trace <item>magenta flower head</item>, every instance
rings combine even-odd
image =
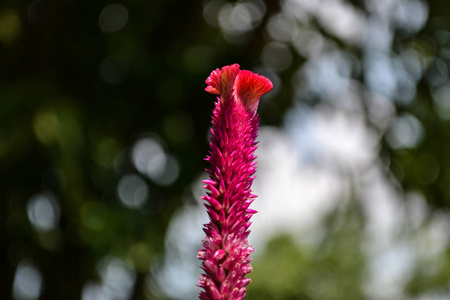
[[[255,197],[251,192],[251,187],[256,169],[254,153],[257,147],[256,137],[258,133],[259,117],[256,112],[260,97],[271,90],[274,85],[266,78],[250,71],[240,70],[237,63],[212,72],[206,81],[206,91],[213,94],[219,95],[215,104],[212,120],[210,151],[206,159],[210,164],[210,168],[206,170],[209,175],[210,179],[204,181],[207,192],[203,199],[210,219],[209,223],[204,225],[205,238],[202,243],[203,247],[198,253],[198,258],[203,261],[201,267],[204,272],[200,277],[198,282],[201,289],[198,299],[207,300],[237,300],[244,299],[246,295],[246,286],[252,281],[244,276],[252,271],[250,253],[254,251],[247,239],[249,234],[250,218],[256,211],[249,208]]]

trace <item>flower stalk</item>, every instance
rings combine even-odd
[[[206,81],[207,86],[205,90],[210,93],[218,95],[212,118],[210,150],[206,160],[210,163],[210,167],[206,170],[209,175],[209,179],[204,181],[207,192],[203,199],[210,221],[203,228],[206,235],[202,242],[203,248],[198,253],[198,258],[203,261],[201,267],[204,271],[199,279],[198,284],[201,289],[198,299],[207,300],[237,300],[244,299],[246,295],[246,287],[252,279],[244,277],[252,271],[250,254],[254,251],[248,240],[250,219],[256,211],[249,208],[255,197],[251,192],[251,187],[256,170],[255,153],[257,146],[256,138],[258,133],[259,117],[256,112],[260,97],[272,89],[272,84],[266,77],[244,70],[240,70],[238,64],[233,64],[213,71]]]

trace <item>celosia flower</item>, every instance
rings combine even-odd
[[[199,285],[202,289],[198,297],[203,300],[235,300],[244,299],[246,295],[246,286],[252,281],[244,276],[252,271],[250,253],[254,251],[247,239],[249,234],[250,218],[256,211],[249,208],[255,197],[251,192],[251,187],[256,169],[254,153],[257,147],[256,137],[258,133],[259,117],[256,112],[260,97],[272,89],[272,84],[267,78],[251,72],[239,69],[239,65],[234,64],[212,72],[206,81],[207,86],[206,91],[219,96],[215,105],[212,120],[210,151],[206,159],[210,164],[210,168],[206,170],[210,178],[204,182],[208,191],[203,198],[210,220],[204,227],[205,237],[202,244],[204,248],[200,250],[197,257],[203,261],[201,267],[204,272],[199,279]]]

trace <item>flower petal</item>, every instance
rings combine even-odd
[[[234,65],[224,66],[221,70],[217,69],[211,72],[210,76],[206,80],[207,87],[205,89],[208,93],[219,95],[221,96],[222,101],[228,101],[232,95],[235,80],[239,72],[239,64],[232,64]]]
[[[223,101],[228,101],[228,99],[232,96],[234,84],[235,84],[235,80],[239,72],[239,65],[237,64],[232,64],[234,65],[225,66],[221,69],[220,84],[220,94]]]
[[[220,72],[222,72],[218,69],[217,69],[213,71],[212,71],[209,77],[207,78],[206,83],[208,86],[204,89],[208,92],[212,94],[220,94]]]
[[[274,87],[270,80],[265,77],[246,70],[243,70],[238,73],[235,84],[235,92],[237,97],[246,108],[249,111],[255,113],[257,109],[259,102],[260,97],[270,91]]]

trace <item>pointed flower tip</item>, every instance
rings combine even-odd
[[[217,69],[213,71],[212,71],[210,75],[207,79],[206,81],[207,87],[204,89],[208,92],[212,94],[220,94],[220,71],[221,70]]]
[[[234,65],[224,66],[221,70],[217,69],[211,72],[210,76],[206,80],[207,87],[204,89],[208,92],[212,94],[220,94],[222,97],[224,93],[230,93],[233,86],[235,79],[239,71],[239,64],[232,64]]]
[[[273,84],[265,77],[246,70],[239,70],[239,64],[232,64],[234,65],[224,66],[221,70],[217,69],[211,72],[210,76],[207,78],[206,82],[207,86],[205,90],[212,94],[220,95],[223,102],[226,101],[232,96],[234,96],[234,100],[242,103],[248,111],[255,113],[259,103],[259,98],[268,92],[273,88]]]
[[[223,67],[221,71],[220,81],[221,87],[221,97],[225,99],[227,99],[232,96],[233,91],[235,83],[235,80],[239,72],[240,72],[238,64],[234,64],[232,65]]]

